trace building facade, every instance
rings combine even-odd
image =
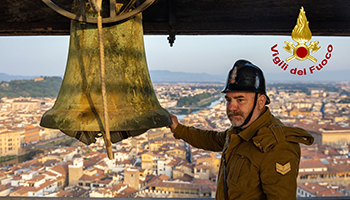
[[[20,149],[20,134],[19,132],[7,131],[8,132],[4,132],[0,133],[0,156],[17,155]]]
[[[40,128],[32,125],[30,125],[25,127],[25,143],[31,143],[39,141],[41,139],[40,136]]]

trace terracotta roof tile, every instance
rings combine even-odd
[[[68,174],[68,167],[70,164],[71,163],[66,163],[62,165],[58,165],[50,168],[50,170],[52,170],[61,174],[64,176],[67,174]]]
[[[327,197],[336,196],[346,196],[346,195],[339,192],[333,189],[330,189],[326,190],[322,192],[317,193],[317,196],[322,196],[323,198],[323,196]]]
[[[35,182],[45,179],[45,176],[43,175],[39,175],[37,176],[36,176],[29,180],[26,181],[28,182]]]

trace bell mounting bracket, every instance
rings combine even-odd
[[[106,18],[102,18],[102,23],[112,23],[127,20],[129,19],[148,8],[155,0],[145,0],[142,4],[137,6],[136,4],[138,4],[137,0],[130,0],[123,10],[118,14],[115,13],[117,13],[116,8],[116,0],[110,0],[110,17]],[[85,16],[85,1],[87,0],[81,0],[82,3],[80,7],[81,11],[81,15],[74,14],[63,9],[54,3],[50,0],[42,0],[46,5],[58,13],[70,19],[82,22],[91,23],[98,23],[98,22],[97,18],[89,18]],[[98,13],[101,9],[101,4],[102,0],[92,0],[88,0],[92,8]],[[135,9],[131,9],[133,5],[135,5]]]

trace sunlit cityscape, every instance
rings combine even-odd
[[[103,138],[97,138],[97,143],[86,145],[58,130],[44,128],[39,125],[42,115],[55,104],[55,98],[5,98],[1,98],[0,109],[0,196],[43,197],[118,197],[187,198],[215,197],[216,183],[222,153],[206,151],[194,148],[181,140],[176,140],[168,128],[164,127],[149,130],[140,136],[128,138],[112,145],[113,159],[108,159]],[[333,83],[267,83],[268,94],[272,102],[269,106],[273,114],[287,125],[300,127],[310,132],[316,138],[312,146],[301,146],[301,158],[298,179],[297,197],[350,196],[350,82],[335,82]],[[211,83],[158,83],[153,85],[160,105],[177,116],[183,124],[200,128],[222,131],[230,127],[230,122],[227,118],[225,103],[220,92],[224,85]],[[193,106],[183,106],[178,103],[182,97],[192,97],[203,93],[210,94],[210,98],[201,99],[210,101],[205,107]],[[6,83],[0,86],[6,88]]]

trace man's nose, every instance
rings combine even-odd
[[[228,106],[229,110],[237,110],[237,104],[232,101],[229,103],[228,102]]]

